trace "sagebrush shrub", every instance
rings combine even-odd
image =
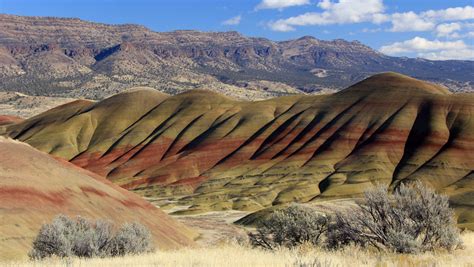
[[[150,233],[147,228],[140,224],[136,223],[127,223],[120,229],[114,237],[111,242],[111,256],[122,256],[128,254],[138,254],[146,252],[149,252],[153,250],[152,242]]]
[[[330,219],[326,216],[316,212],[311,208],[295,204],[285,209],[274,213],[273,213],[268,220],[264,220],[257,228],[255,233],[249,233],[249,240],[252,245],[269,249],[273,249],[280,246],[293,247],[304,243],[319,244],[322,236],[327,230]]]
[[[71,234],[68,229],[72,229],[72,222],[66,217],[61,215],[56,217],[51,224],[46,224],[42,225],[36,238],[33,242],[33,248],[28,255],[32,258],[44,258],[53,255],[60,257],[66,257],[71,255],[71,247],[70,238]]]
[[[95,229],[93,238],[94,242],[95,252],[96,250],[96,256],[102,257],[111,256],[111,244],[114,237],[114,226],[111,222],[102,220],[97,220],[95,224]]]
[[[60,215],[55,218],[51,224],[44,224],[33,242],[33,247],[29,254],[30,258],[35,259],[40,259],[51,256],[66,257],[72,256],[83,257],[103,257],[130,254],[136,254],[151,251],[153,248],[151,236],[146,227],[138,223],[126,224],[114,235],[114,226],[111,222],[102,220],[93,221],[80,217],[73,220],[64,215]]]
[[[330,227],[328,233],[328,247],[335,248],[352,243],[364,246],[372,246],[384,250],[389,250],[402,253],[415,253],[442,248],[447,249],[455,249],[460,243],[459,229],[457,229],[453,211],[449,206],[448,197],[438,194],[433,190],[418,182],[410,185],[400,185],[393,194],[389,194],[386,187],[380,186],[366,192],[364,201],[356,208],[336,214],[334,223]]]

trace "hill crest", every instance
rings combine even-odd
[[[432,83],[424,81],[418,80],[408,76],[399,73],[393,72],[386,72],[371,76],[344,90],[340,92],[356,90],[354,91],[372,91],[376,90],[382,93],[386,93],[388,91],[394,91],[400,93],[406,91],[411,94],[417,95],[423,93],[444,95],[448,95],[452,93],[446,88]]]
[[[190,206],[184,213],[231,209],[252,211],[293,201],[302,202],[359,196],[367,187],[380,182],[392,188],[405,181],[419,180],[449,194],[458,211],[459,223],[473,223],[471,191],[474,162],[472,155],[474,148],[474,125],[471,119],[474,112],[474,94],[445,94],[432,85],[392,73],[376,76],[339,93],[313,96],[301,95],[253,102],[229,100],[216,94],[203,91],[191,92],[156,100],[146,96],[152,91],[145,91],[144,98],[149,102],[120,101],[104,100],[79,111],[66,109],[62,112],[40,114],[34,118],[5,127],[6,134],[98,174],[123,187],[147,196],[170,198],[177,206]]]

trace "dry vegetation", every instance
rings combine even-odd
[[[74,98],[54,97],[42,96],[38,96],[28,95],[16,92],[0,92],[0,115],[9,115],[18,116],[24,118],[29,118],[36,115],[58,106],[75,100]]]
[[[111,221],[87,219],[79,216],[73,219],[61,214],[55,218],[51,224],[43,224],[37,236],[33,242],[33,247],[29,254],[30,258],[39,260],[53,256],[64,257],[68,257],[75,256],[83,258],[100,257],[111,257],[129,255],[135,255],[154,251],[153,241],[148,228],[140,223],[135,222],[123,224],[119,230],[115,230],[116,226]]]
[[[158,251],[154,253],[145,255],[98,259],[71,259],[67,260],[53,259],[42,262],[13,262],[6,265],[11,266],[101,266],[223,266],[328,266],[474,266],[474,232],[466,232],[461,235],[464,242],[464,249],[451,252],[423,253],[416,255],[384,253],[366,250],[355,247],[347,247],[342,250],[334,251],[329,251],[303,246],[293,250],[285,249],[273,251],[251,248],[247,246],[232,243],[210,248],[200,248],[169,251]]]
[[[320,229],[314,225],[305,224],[319,221],[321,217],[306,206],[289,206],[285,213],[277,212],[266,222],[273,226],[276,219],[278,225],[285,226],[279,230],[284,234],[291,234],[289,240],[287,235],[282,236],[284,242],[266,249],[251,244],[251,240],[242,239],[237,230],[230,228],[229,219],[244,214],[221,214],[221,219],[216,211],[207,215],[178,216],[182,221],[196,224],[202,235],[201,246],[176,250],[159,250],[151,253],[133,256],[125,256],[87,259],[83,258],[51,258],[41,261],[15,262],[3,263],[8,266],[163,266],[296,266],[300,267],[327,266],[474,266],[474,233],[470,231],[464,231],[461,236],[463,244],[456,249],[448,251],[439,246],[435,249],[419,250],[412,254],[394,253],[397,249],[376,249],[377,245],[364,247],[357,242],[334,249],[330,246],[321,246],[314,234],[318,235],[319,230],[313,233],[304,229],[309,228],[315,230]],[[452,215],[446,205],[447,201],[446,197],[434,194],[432,190],[415,183],[414,190],[402,187],[399,192],[393,195],[393,199],[386,199],[387,192],[381,188],[367,191],[365,205],[360,207],[370,207],[371,203],[379,203],[386,200],[395,201],[393,208],[397,208],[397,200],[401,201],[410,198],[409,203],[414,204],[413,192],[428,202],[422,207],[414,205],[413,208],[400,208],[398,215],[403,211],[413,211],[415,215],[420,215],[414,209],[418,210],[423,207],[434,212],[440,209],[439,214]],[[222,232],[215,238],[209,238],[212,234],[211,228],[216,228],[215,232]],[[424,219],[428,226],[436,226]],[[296,240],[292,238],[297,236],[306,238]],[[278,235],[271,234],[273,242]],[[223,235],[227,235],[227,239],[223,241]],[[405,229],[399,226],[400,233]],[[439,229],[449,230],[446,226]],[[190,221],[183,219],[192,217]],[[408,219],[403,220],[409,224]],[[393,217],[390,221],[395,222]]]

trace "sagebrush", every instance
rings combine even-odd
[[[323,235],[327,230],[330,219],[326,216],[317,212],[311,208],[294,204],[286,209],[278,211],[271,215],[269,219],[262,222],[257,228],[256,233],[249,233],[249,239],[252,245],[269,249],[273,249],[281,246],[288,247],[292,247],[306,243],[310,243],[317,246],[320,242]]]
[[[140,224],[136,223],[126,223],[121,229],[115,236],[111,241],[110,246],[110,255],[115,256],[123,256],[129,254],[139,254],[145,252],[149,252],[153,249],[150,246],[151,242],[150,233],[146,227]]]
[[[448,197],[437,194],[434,190],[418,182],[410,185],[401,185],[390,195],[385,186],[380,186],[366,192],[364,200],[355,208],[345,212],[338,212],[328,232],[328,244],[332,249],[352,243],[363,246],[372,246],[382,250],[387,250],[402,253],[415,253],[440,249],[454,250],[460,243],[460,235],[456,223],[453,210],[449,206]]]
[[[115,227],[111,222],[103,220],[97,220],[95,221],[79,217],[72,219],[64,215],[58,215],[51,223],[42,225],[37,236],[33,242],[33,247],[29,254],[31,259],[41,259],[52,256],[63,257],[77,256],[78,257],[101,257],[120,256],[128,254],[136,254],[153,251],[154,249],[150,232],[148,231],[146,227],[136,222],[124,224],[119,230],[114,232]]]
[[[249,239],[252,245],[269,249],[274,249],[281,246],[292,247],[306,243],[325,247],[331,249],[337,249],[347,245],[370,246],[382,250],[401,253],[416,253],[441,249],[453,250],[461,244],[459,231],[457,227],[453,211],[449,206],[448,197],[438,194],[432,189],[420,183],[414,183],[409,185],[401,184],[391,195],[385,186],[378,186],[366,192],[362,201],[355,207],[337,211],[333,217],[325,216],[308,207],[297,205],[293,205],[286,209],[274,213],[260,224],[254,233],[249,233]]]

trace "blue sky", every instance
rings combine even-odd
[[[180,29],[192,29],[206,31],[223,31],[236,30],[247,36],[265,37],[274,40],[286,40],[308,35],[321,39],[328,40],[340,38],[348,40],[358,40],[384,53],[399,56],[422,57],[433,59],[474,59],[474,1],[468,0],[310,0],[165,0],[158,1],[146,0],[76,0],[0,0],[0,13],[35,16],[76,17],[91,21],[116,24],[125,23],[142,24],[155,31],[168,31]]]

